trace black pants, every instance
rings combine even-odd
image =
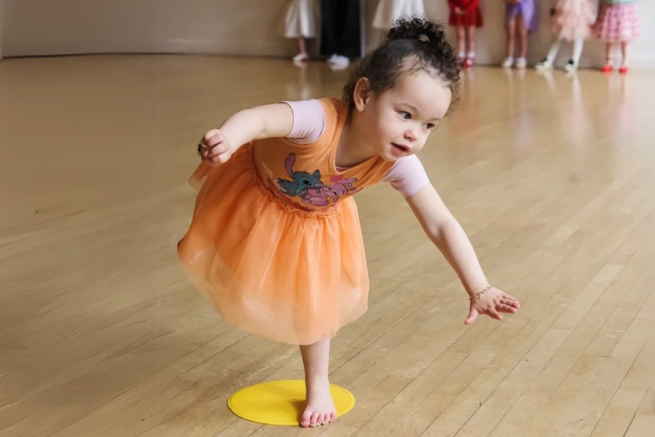
[[[322,21],[320,53],[327,56],[335,54],[351,58],[360,58],[362,54],[360,0],[321,0],[321,23]]]

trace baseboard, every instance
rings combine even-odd
[[[4,58],[19,57],[55,56],[89,54],[130,53],[152,53],[156,54],[177,53],[229,55],[254,56],[288,57],[293,56],[293,44],[278,40],[273,40],[269,42],[247,43],[233,42],[222,42],[207,40],[170,39],[161,41],[123,41],[119,40],[103,41],[42,41],[32,44],[25,43],[21,45],[5,47]]]

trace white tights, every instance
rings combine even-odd
[[[584,45],[584,38],[576,38],[573,43],[573,59],[574,65],[577,69],[579,62],[583,49]],[[558,39],[553,43],[547,56],[547,60],[549,64],[553,63],[559,51],[562,39]]]

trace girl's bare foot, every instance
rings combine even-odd
[[[306,380],[307,394],[307,406],[302,416],[301,423],[301,427],[312,427],[324,425],[333,422],[336,418],[336,409],[331,395],[329,382],[327,378],[318,378],[313,381]]]
[[[328,375],[329,359],[330,339],[328,338],[310,345],[300,347],[305,372],[305,376],[307,397],[307,405],[300,422],[302,427],[313,427],[327,424],[333,422],[336,418],[336,409],[330,391],[330,387]]]

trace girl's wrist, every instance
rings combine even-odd
[[[488,281],[484,280],[484,281],[477,282],[473,284],[465,284],[465,288],[469,298],[473,300],[475,297],[480,295],[485,292],[492,287]]]

